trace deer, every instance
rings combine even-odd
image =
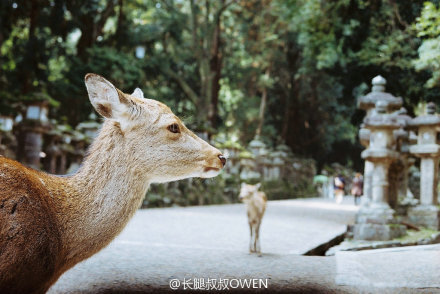
[[[144,98],[142,91],[138,88],[131,94],[125,94],[100,75],[90,73],[85,76],[85,83],[91,105],[103,118],[103,123],[97,136],[92,143],[80,168],[75,174],[64,176],[52,175],[26,167],[16,161],[0,156],[0,293],[45,293],[63,273],[78,263],[90,257],[105,247],[120,233],[139,207],[151,183],[162,183],[192,177],[209,178],[217,176],[227,161],[220,151],[198,137],[186,127],[180,119],[165,105],[158,101]]]
[[[261,184],[251,185],[242,182],[239,197],[239,199],[246,204],[247,216],[250,230],[250,234],[249,253],[257,253],[260,258],[262,256],[259,235],[260,227],[264,213],[265,213],[267,202],[267,198],[265,193],[257,190],[260,188]]]

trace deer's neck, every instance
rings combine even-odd
[[[130,158],[130,143],[126,142],[120,129],[111,122],[106,122],[98,137],[91,146],[89,154],[78,172],[68,179],[75,191],[74,196],[69,198],[68,213],[70,219],[66,221],[67,225],[65,229],[71,252],[70,259],[80,260],[88,257],[104,247],[118,235],[139,207],[149,185],[148,172],[142,171],[140,167],[136,165],[136,160]]]

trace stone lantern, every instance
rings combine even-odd
[[[257,135],[249,144],[249,148],[252,153],[255,157],[259,157],[262,152],[266,149],[266,145],[260,140],[258,136]]]
[[[378,101],[382,101],[386,102],[386,112],[396,111],[400,109],[403,103],[402,97],[396,97],[389,93],[385,92],[386,79],[379,75],[372,79],[372,91],[366,95],[358,98],[357,103],[357,107],[366,111],[367,115],[365,116],[370,116],[375,110],[375,106]]]
[[[8,116],[0,115],[0,145],[2,142],[2,138],[4,134],[12,132],[13,126],[14,121],[12,117]]]
[[[67,170],[67,174],[72,174],[76,172],[80,167],[82,161],[86,153],[86,136],[83,134],[77,131],[73,131],[72,134],[72,139],[73,153],[71,153],[70,164],[70,165]]]
[[[399,225],[395,217],[395,212],[390,206],[388,202],[389,181],[388,180],[389,170],[390,164],[399,157],[399,153],[395,149],[395,139],[393,132],[401,127],[396,115],[391,114],[387,114],[387,103],[384,101],[377,101],[374,113],[364,119],[364,125],[366,129],[370,130],[370,142],[368,148],[362,152],[362,158],[372,163],[372,175],[371,202],[362,206],[357,215],[354,230],[354,238],[364,240],[389,240],[406,234],[406,229],[404,225]]]
[[[48,172],[54,175],[57,171],[57,167],[58,159],[60,157],[61,151],[59,146],[62,136],[61,132],[56,128],[54,128],[48,132],[45,139],[48,143],[46,147],[45,152],[47,156],[44,160],[44,169]]]
[[[18,160],[31,167],[36,169],[40,169],[40,158],[42,154],[43,136],[50,128],[47,114],[49,105],[48,101],[44,100],[39,101],[34,101],[26,104],[26,112],[24,119],[20,122],[19,129],[19,139]]]
[[[242,168],[242,169],[240,173],[240,179],[244,181],[254,180],[258,180],[262,178],[260,173],[256,171],[254,156],[251,154],[246,153],[248,152],[242,152],[244,153],[241,157],[240,164]]]
[[[93,112],[89,117],[89,121],[81,122],[76,128],[76,130],[82,133],[86,136],[86,140],[89,144],[91,142],[93,138],[95,138],[101,125],[101,124],[96,121],[96,116]]]
[[[11,153],[12,153],[10,148],[11,142],[14,142],[14,137],[12,133],[13,128],[14,124],[14,120],[12,116],[2,115],[0,115],[0,155],[3,155],[12,158],[14,158]]]
[[[410,147],[410,152],[421,159],[420,168],[420,205],[409,210],[408,213],[409,218],[413,223],[437,230],[440,230],[440,213],[438,205],[437,193],[438,177],[438,169],[440,153],[440,146],[437,142],[438,129],[440,128],[440,118],[436,113],[436,105],[432,102],[427,105],[426,114],[414,118],[409,124],[418,130],[418,137],[417,144]]]
[[[261,174],[262,175],[262,179],[265,180],[270,178],[270,171],[272,164],[272,163],[269,157],[270,157],[270,154],[268,150],[264,149],[262,149],[258,158],[257,161],[258,166],[257,169]]]
[[[412,119],[407,114],[406,108],[402,108],[394,113],[396,115],[401,127],[393,132],[394,138],[396,143],[395,150],[401,153],[399,157],[392,165],[390,169],[390,174],[389,178],[390,182],[390,187],[389,191],[390,195],[389,200],[389,204],[394,208],[398,206],[396,205],[408,197],[408,180],[409,168],[414,164],[415,160],[409,153],[410,139],[410,133],[408,129],[409,123]]]
[[[62,139],[60,147],[61,152],[60,159],[57,171],[58,174],[66,174],[66,171],[68,167],[67,164],[68,164],[67,157],[73,155],[75,152],[74,147],[70,144],[72,143],[73,131],[70,126],[66,125],[59,125],[59,127],[62,133]]]
[[[271,160],[272,164],[271,168],[270,177],[271,180],[280,180],[282,175],[282,167],[283,167],[285,163],[283,159],[283,153],[278,151],[276,151],[271,154]]]
[[[281,169],[281,178],[286,178],[288,173],[288,167],[291,163],[290,152],[291,152],[289,147],[288,146],[284,144],[281,144],[276,147],[276,150],[281,158],[282,162],[283,160],[283,165]]]
[[[43,100],[44,101],[38,101],[32,102],[27,104],[26,113],[25,119],[30,120],[38,121],[42,123],[47,123],[48,121],[48,110],[49,110],[47,101]]]
[[[14,121],[12,116],[10,116],[0,115],[0,130],[3,132],[11,132],[13,128]]]
[[[372,91],[366,95],[358,98],[357,103],[357,107],[366,111],[366,117],[371,116],[375,111],[374,107],[378,101],[384,101],[386,104],[386,112],[389,112],[400,109],[403,103],[403,99],[399,97],[395,97],[389,93],[385,92],[386,81],[383,77],[379,75],[372,79]],[[372,185],[372,180],[373,164],[369,160],[365,160],[364,173],[364,196],[371,201]],[[370,140],[370,130],[361,125],[361,128],[359,132],[359,136],[361,143],[364,147],[368,147]]]

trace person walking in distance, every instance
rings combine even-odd
[[[334,178],[334,191],[336,202],[336,203],[340,204],[342,202],[344,194],[345,184],[345,180],[341,174],[338,174],[338,176]]]
[[[359,205],[360,203],[360,198],[363,194],[363,178],[361,174],[357,172],[352,182],[351,194],[355,197],[354,198],[355,205]]]

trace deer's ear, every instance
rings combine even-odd
[[[137,98],[144,99],[144,95],[141,89],[140,88],[136,88],[132,94],[130,95]]]
[[[257,183],[255,186],[257,191],[261,186],[261,183]]]
[[[102,77],[96,74],[89,73],[85,77],[85,82],[89,97],[90,101],[97,112],[104,117],[120,121],[122,119],[127,118],[130,112],[129,110],[133,103],[130,99],[126,97],[123,93],[115,88],[109,81]]]

